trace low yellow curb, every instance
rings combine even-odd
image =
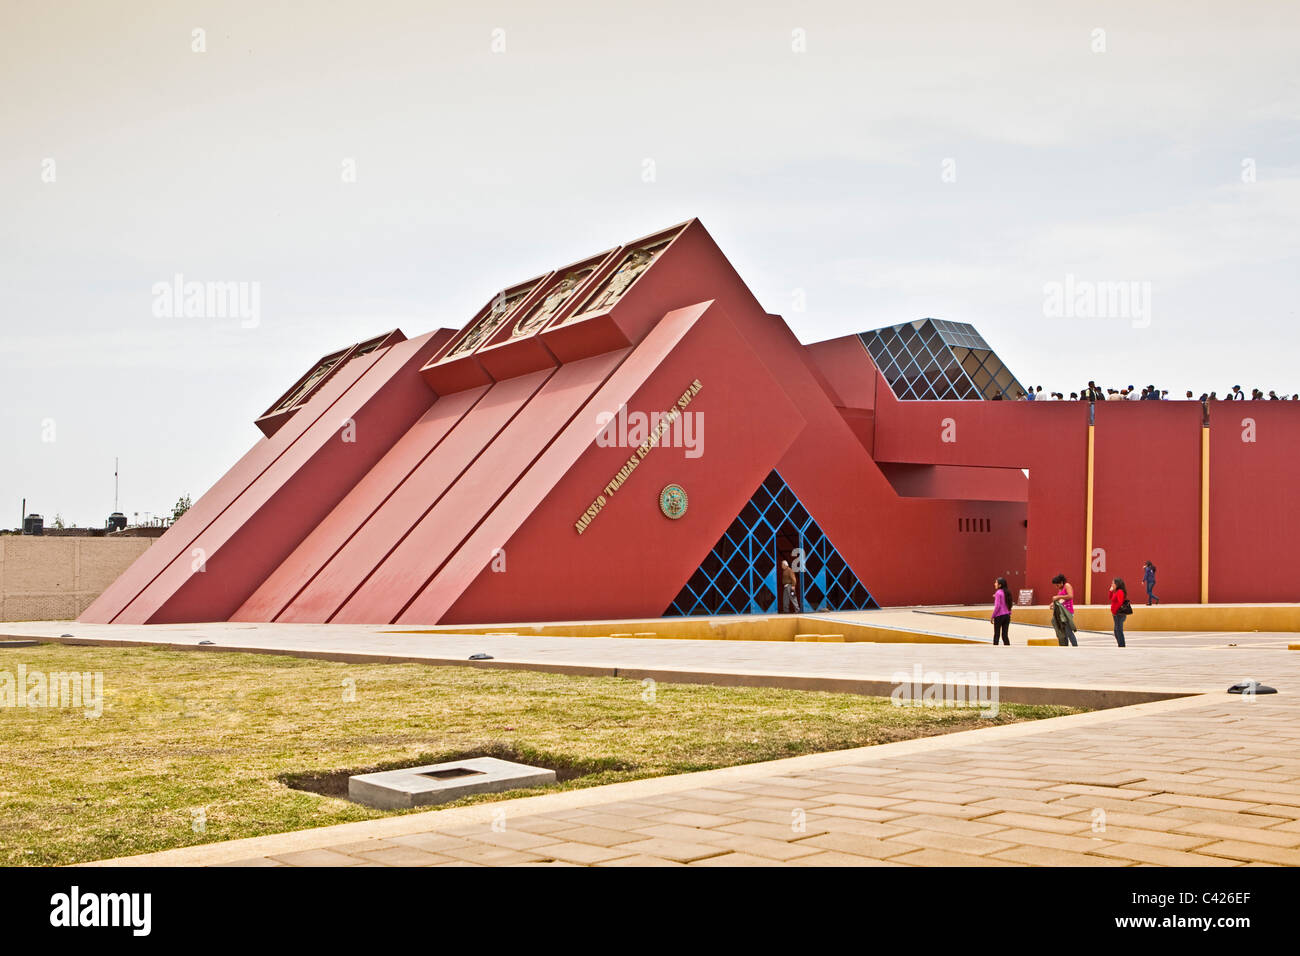
[[[1288,647],[1289,650],[1300,650],[1300,644],[1289,644]]]
[[[1058,646],[1058,641],[1054,638],[1035,638],[1027,640],[1027,646]]]
[[[595,622],[516,624],[494,626],[468,625],[385,631],[379,633],[410,634],[473,634],[513,636],[603,637],[648,639],[652,638],[698,640],[793,641],[796,634],[824,634],[829,641],[840,642],[982,644],[988,641],[964,636],[935,633],[931,631],[808,616],[786,615],[739,615],[714,618],[693,617]],[[642,631],[609,631],[610,627],[642,627]]]
[[[1300,603],[1245,605],[1234,604],[1137,606],[1131,625],[1144,631],[1277,632],[1300,632]],[[1113,623],[1108,604],[1086,606],[1076,603],[1074,610],[1075,625],[1084,630],[1110,631]],[[1014,622],[1051,627],[1051,606],[1014,607]],[[945,615],[987,621],[992,607],[986,605],[936,612]]]

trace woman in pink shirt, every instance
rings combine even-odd
[[[1058,591],[1053,600],[1062,600],[1066,608],[1072,615],[1074,614],[1073,589],[1063,574],[1059,574],[1052,579],[1052,583],[1058,587]]]
[[[1009,646],[1009,625],[1011,618],[1011,606],[1009,588],[1005,578],[998,577],[995,581],[994,604],[991,618],[994,628],[994,645],[999,644],[999,637],[1005,645]]]
[[[1052,601],[1061,603],[1069,613],[1072,619],[1074,614],[1073,589],[1064,574],[1058,574],[1052,579],[1052,583],[1058,587],[1058,591]],[[1078,646],[1073,630],[1067,628],[1062,639],[1062,635],[1058,632],[1058,642],[1074,646]]]

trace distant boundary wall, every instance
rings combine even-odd
[[[0,535],[0,621],[51,620],[71,620],[77,618],[88,605],[155,541],[149,537],[89,537]]]

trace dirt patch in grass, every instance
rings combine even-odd
[[[5,652],[4,669],[102,675],[102,713],[88,718],[86,708],[4,707],[0,717],[0,865],[53,865],[87,861],[413,812],[379,810],[342,799],[351,773],[488,755],[555,769],[560,780],[546,790],[563,790],[876,744],[1078,712],[1064,707],[1002,704],[996,718],[968,709],[895,707],[888,698],[766,688],[660,684],[649,687],[634,679],[406,664],[355,664],[256,654],[183,652],[157,648],[42,645]],[[466,797],[447,806],[539,793],[542,789]]]

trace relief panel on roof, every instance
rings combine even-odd
[[[541,301],[536,304],[517,321],[511,333],[512,338],[523,337],[541,329],[558,314],[580,286],[595,270],[600,261],[575,269],[564,276]]]
[[[514,310],[535,287],[536,282],[510,291],[502,291],[495,297],[485,314],[475,322],[456,345],[444,356],[444,360],[471,353],[490,338],[504,322],[509,314]]]
[[[578,314],[582,314],[609,309],[619,301],[630,286],[647,270],[657,257],[669,243],[673,237],[665,237],[655,242],[633,249],[627,252],[617,268],[597,289],[581,308]],[[570,322],[578,316],[570,316]]]

